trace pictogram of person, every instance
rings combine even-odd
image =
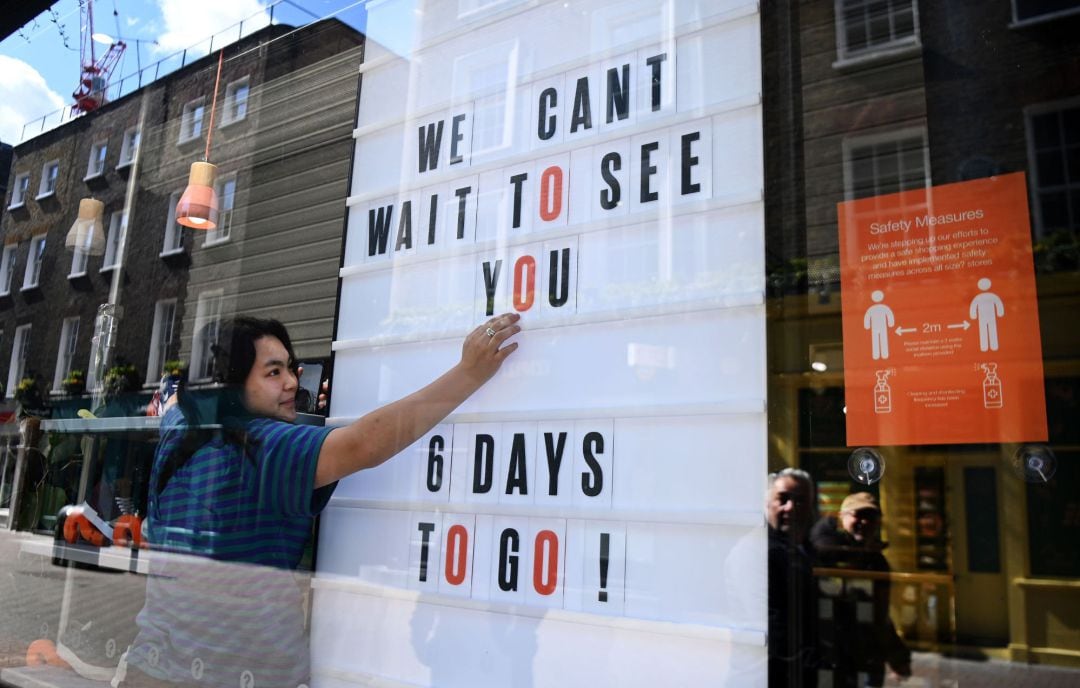
[[[871,298],[874,304],[868,308],[864,316],[864,329],[871,330],[872,346],[872,356],[874,360],[885,359],[889,358],[888,335],[889,329],[895,325],[895,317],[892,310],[882,302],[884,298],[884,293],[878,289],[871,293]]]
[[[1004,304],[1000,297],[989,291],[991,284],[991,280],[985,277],[978,280],[977,285],[981,292],[973,298],[969,308],[969,318],[978,320],[978,326],[981,351],[998,351],[997,318],[1004,316]]]

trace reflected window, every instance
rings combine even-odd
[[[1035,109],[1028,115],[1028,133],[1031,161],[1037,236],[1045,236],[1060,232],[1076,233],[1080,227],[1080,102],[1074,101],[1066,104],[1056,104]]]
[[[116,267],[119,261],[119,254],[120,244],[123,234],[126,229],[126,214],[122,211],[116,211],[111,214],[101,272],[105,272]]]
[[[17,255],[18,244],[10,244],[4,247],[2,255],[0,258],[0,295],[5,295],[10,294],[14,274]]]
[[[192,344],[192,356],[190,368],[192,379],[196,381],[206,381],[211,378],[213,370],[213,357],[210,346],[217,340],[220,325],[223,295],[221,289],[209,292],[204,292],[198,296],[194,334]]]
[[[22,287],[24,290],[37,287],[39,280],[44,251],[45,247],[46,237],[42,235],[33,238],[30,243],[30,249]]]
[[[232,82],[226,87],[224,109],[222,120],[223,125],[230,124],[245,119],[250,91],[249,79],[246,75],[242,79]]]
[[[162,373],[163,364],[168,360],[168,353],[173,340],[175,314],[176,310],[176,299],[159,300],[156,304],[153,325],[149,358],[147,365],[147,374],[146,381],[148,385],[157,381]]]
[[[30,173],[23,173],[16,176],[14,184],[10,208],[16,208],[24,206],[30,182]]]
[[[205,110],[205,98],[201,97],[185,104],[182,115],[179,139],[178,143],[183,143],[197,138],[201,136],[202,129]]]
[[[1014,16],[1016,21],[1023,21],[1044,18],[1052,18],[1056,16],[1063,16],[1080,11],[1080,0],[1013,0]]]
[[[118,167],[122,167],[131,164],[134,160],[138,150],[140,135],[139,129],[135,126],[125,131],[121,147],[119,164]]]
[[[98,360],[102,335],[101,330],[100,315],[94,319],[94,331],[91,342],[90,354],[86,374],[86,390],[96,390],[98,386],[98,373],[99,369]],[[101,308],[100,306],[96,311],[100,314]]]
[[[163,247],[160,255],[165,256],[172,255],[183,251],[183,228],[176,220],[176,207],[182,192],[177,191],[171,194],[168,207],[168,211],[165,221],[164,238]]]
[[[55,194],[59,169],[59,161],[52,161],[45,164],[42,169],[42,176],[38,193],[38,198],[43,198]]]
[[[917,16],[914,0],[836,0],[836,14],[838,54],[841,60],[917,44]]]
[[[929,164],[925,130],[920,128],[848,138],[843,143],[845,188],[845,198],[849,200],[877,196],[929,186]]]
[[[11,357],[9,365],[9,371],[6,392],[8,398],[14,398],[18,382],[22,379],[25,369],[26,360],[29,349],[31,325],[27,324],[16,328]]]
[[[230,237],[234,211],[237,186],[237,175],[233,173],[223,177],[219,180],[216,188],[219,204],[219,215],[217,227],[207,232],[205,244],[210,245],[228,241]]]
[[[72,317],[63,319],[58,351],[56,366],[53,383],[53,391],[62,390],[63,381],[71,371],[76,349],[80,322],[78,317]]]
[[[107,140],[93,144],[91,148],[86,177],[88,179],[102,175],[105,169],[105,164],[107,153]]]
[[[77,246],[73,249],[71,267],[68,275],[68,279],[85,276],[88,262],[89,255],[82,246]]]

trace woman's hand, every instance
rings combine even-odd
[[[490,379],[498,370],[504,361],[518,346],[517,342],[505,343],[509,338],[521,331],[521,327],[517,324],[521,316],[515,313],[505,313],[489,320],[472,331],[466,338],[463,344],[461,360],[457,367],[478,386]]]

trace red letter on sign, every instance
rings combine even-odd
[[[547,168],[542,172],[540,182],[540,216],[542,220],[547,221],[555,220],[560,215],[562,207],[563,173],[562,169],[556,165]]]
[[[526,311],[533,305],[536,276],[536,260],[531,256],[526,255],[519,258],[515,263],[514,274],[513,307],[520,312]]]
[[[534,555],[533,559],[534,567],[534,588],[540,595],[550,595],[555,592],[557,586],[558,564],[558,541],[557,536],[552,530],[543,530],[538,533],[534,545]],[[545,545],[547,546],[548,556],[546,572],[544,569],[544,553]],[[543,578],[546,573],[546,580]]]
[[[466,561],[468,542],[468,533],[464,526],[458,524],[451,527],[447,533],[447,539],[445,569],[445,575],[447,582],[453,585],[459,585],[464,582],[466,574]]]

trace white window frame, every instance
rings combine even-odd
[[[38,194],[36,200],[43,199],[55,195],[59,177],[59,160],[55,159],[45,163],[42,168],[42,174],[39,186]],[[56,171],[50,175],[50,170]]]
[[[119,161],[117,168],[122,168],[133,164],[138,153],[138,149],[140,142],[140,129],[137,127],[131,127],[124,131],[121,147]]]
[[[1020,18],[1016,0],[1011,0],[1012,18],[1013,19],[1011,27],[1016,28],[1062,19],[1080,13],[1080,3],[1075,7],[1038,14],[1023,18]]]
[[[13,279],[15,272],[15,264],[17,260],[18,244],[10,244],[5,246],[1,255],[0,253],[0,296],[6,296],[10,294]]]
[[[37,288],[39,283],[41,269],[46,242],[46,235],[37,235],[31,238],[27,264],[24,273],[24,277],[21,291]]]
[[[176,221],[176,207],[183,192],[177,191],[170,195],[168,210],[164,232],[163,246],[159,256],[164,258],[170,256],[179,254],[184,252],[184,241],[183,226]]]
[[[108,147],[108,141],[107,140],[97,141],[91,146],[86,175],[84,181],[91,180],[103,176],[105,172]]]
[[[220,330],[222,307],[224,297],[221,288],[200,293],[197,302],[195,321],[192,337],[192,344],[190,374],[192,381],[203,382],[210,380],[212,371],[209,367],[212,363],[213,358],[210,347]],[[217,327],[211,327],[216,321]]]
[[[246,118],[251,92],[249,74],[229,83],[226,88],[221,123],[221,127],[242,121]],[[239,90],[244,96],[238,100],[237,95]]]
[[[182,112],[178,142],[180,144],[200,139],[203,131],[203,126],[206,115],[205,106],[205,96],[201,96],[192,100],[185,104]]]
[[[922,145],[923,175],[925,188],[929,188],[931,184],[930,165],[928,143],[926,128],[920,126],[846,137],[842,140],[842,150],[845,200],[855,200],[854,172],[853,167],[852,155],[855,150],[863,147],[921,137]]]
[[[119,258],[120,246],[127,227],[127,213],[121,210],[116,210],[110,216],[109,226],[106,238],[105,251],[100,272],[108,272],[119,266]]]
[[[145,382],[147,386],[156,384],[160,379],[161,371],[167,355],[168,349],[175,337],[175,322],[177,299],[173,298],[156,301],[152,329],[150,350],[147,365],[147,373]]]
[[[63,381],[73,368],[77,346],[80,321],[79,316],[64,318],[62,325],[58,349],[57,359],[52,388],[54,392],[63,392]]]
[[[31,324],[16,326],[11,357],[9,365],[8,380],[6,398],[14,398],[18,383],[24,375],[31,331]]]
[[[910,1],[912,14],[913,31],[912,35],[895,38],[883,43],[870,45],[856,49],[848,49],[844,7],[845,3],[853,0],[834,0],[834,13],[836,37],[837,57],[834,67],[841,67],[859,63],[864,61],[905,54],[917,51],[921,44],[919,30],[918,3],[914,0],[903,0],[906,2]],[[872,0],[854,0],[868,3]],[[893,19],[890,13],[890,24]]]
[[[1045,189],[1039,178],[1039,170],[1037,162],[1037,152],[1035,147],[1033,123],[1035,117],[1061,111],[1080,108],[1080,98],[1075,97],[1066,99],[1033,105],[1024,109],[1025,129],[1029,176],[1030,181],[1029,192],[1030,196],[1029,201],[1035,221],[1034,234],[1038,239],[1046,236],[1040,194]],[[1071,189],[1080,189],[1080,178],[1071,184],[1067,182],[1063,189],[1067,192]],[[1080,208],[1074,208],[1075,213],[1080,217]]]
[[[236,196],[238,189],[237,173],[233,172],[222,176],[217,181],[215,191],[218,198],[219,209],[218,222],[215,229],[207,231],[203,247],[212,246],[228,242],[231,237],[231,229],[235,212]],[[232,191],[227,194],[227,188],[231,183]]]
[[[29,192],[30,176],[30,172],[25,172],[16,175],[13,186],[11,203],[8,209],[15,209],[24,207]]]
[[[72,253],[72,261],[68,276],[69,280],[75,278],[83,277],[87,274],[87,270],[89,259],[89,255],[82,246],[76,246]]]
[[[96,390],[99,386],[99,382],[97,378],[97,368],[95,364],[95,360],[100,350],[100,337],[102,334],[98,330],[99,315],[95,315],[93,322],[94,331],[91,337],[91,345],[85,379],[86,381],[86,389],[92,391]],[[100,306],[95,313],[99,314],[102,311]]]

